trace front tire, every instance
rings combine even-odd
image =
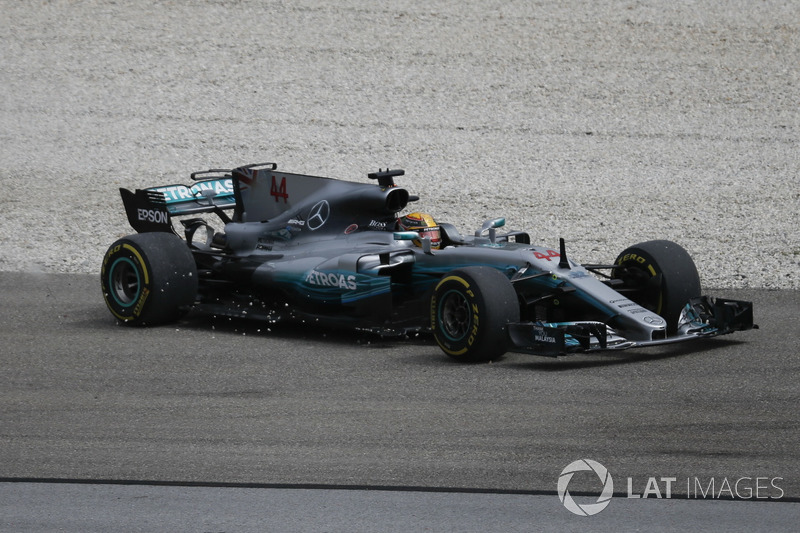
[[[464,362],[477,362],[497,359],[507,351],[508,345],[507,327],[509,323],[519,321],[520,311],[516,292],[507,277],[492,267],[468,267],[450,272],[441,279],[434,289],[430,304],[431,326],[438,345],[449,357]]]
[[[192,254],[185,242],[173,234],[162,232],[153,232],[130,235],[118,240],[110,246],[104,258],[101,270],[101,286],[106,304],[110,312],[124,324],[133,326],[162,324],[176,320],[185,314],[196,298],[198,286],[197,270]]]
[[[617,258],[614,264],[618,266],[612,272],[612,278],[621,279],[624,283],[621,292],[638,304],[658,314],[666,320],[668,333],[673,334],[677,332],[678,320],[683,309],[690,299],[701,295],[700,279],[695,264],[686,250],[676,243],[665,240],[655,240],[637,244],[626,249]]]

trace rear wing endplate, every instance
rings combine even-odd
[[[130,225],[139,233],[156,232],[173,232],[170,216],[162,193],[156,191],[136,189],[135,193],[120,187],[120,192]]]

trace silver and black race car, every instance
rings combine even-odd
[[[272,321],[287,319],[387,333],[430,331],[445,354],[464,362],[496,359],[508,351],[553,355],[582,351],[613,350],[662,344],[714,336],[754,328],[751,302],[702,296],[698,272],[689,254],[676,243],[660,240],[644,242],[623,250],[611,264],[580,264],[568,258],[563,238],[557,248],[533,245],[527,232],[502,230],[504,218],[485,221],[473,234],[463,235],[451,224],[436,222],[430,215],[418,212],[399,215],[417,198],[394,182],[403,170],[383,170],[367,175],[373,182],[357,182],[281,172],[273,162],[193,173],[191,185],[176,184],[132,191],[120,189],[129,222],[138,233],[116,240],[104,256],[101,272],[102,291],[109,310],[119,321],[131,325],[152,325],[177,320],[190,310]],[[214,215],[211,222],[199,215]]]

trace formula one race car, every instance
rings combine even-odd
[[[112,243],[102,262],[101,283],[106,305],[116,318],[128,325],[150,325],[176,320],[192,309],[217,315],[242,316],[271,321],[288,319],[388,333],[430,331],[444,353],[460,361],[490,361],[508,351],[555,355],[579,351],[614,350],[715,336],[754,327],[751,302],[702,296],[697,269],[687,252],[677,244],[663,240],[640,243],[621,252],[612,264],[581,265],[568,258],[563,238],[558,249],[532,245],[528,234],[520,231],[499,232],[505,219],[488,220],[472,235],[462,235],[452,224],[440,223],[425,213],[398,214],[417,198],[394,183],[403,170],[383,170],[367,175],[375,184],[279,172],[274,162],[191,174],[194,184],[161,186],[134,191],[120,189],[129,222],[138,233]],[[225,227],[218,231],[198,214],[214,214]],[[179,221],[183,236],[179,238],[172,221]]]

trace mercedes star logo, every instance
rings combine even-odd
[[[325,199],[315,204],[311,209],[307,218],[307,227],[312,231],[317,229],[324,225],[330,214],[330,208],[329,204]]]

